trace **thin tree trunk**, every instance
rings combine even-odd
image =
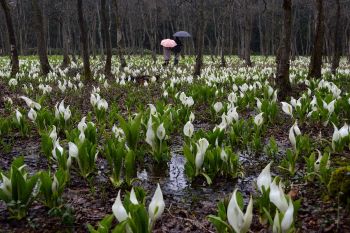
[[[120,63],[120,67],[121,71],[125,67],[127,66],[123,51],[124,47],[124,39],[122,34],[121,25],[120,20],[121,22],[118,5],[118,0],[113,0],[114,5],[115,9],[116,20],[117,34],[117,51]]]
[[[308,76],[310,77],[321,78],[322,60],[323,45],[324,35],[324,19],[323,4],[323,0],[316,0],[317,10],[317,19],[316,30],[313,48],[312,52],[311,59]]]
[[[83,57],[84,71],[85,79],[88,81],[92,80],[91,79],[91,74],[89,56],[89,50],[88,46],[87,35],[85,27],[85,22],[83,12],[83,5],[82,0],[77,0],[78,18],[80,30],[80,40],[82,44],[82,50]]]
[[[334,52],[333,57],[331,70],[332,74],[336,75],[336,71],[339,66],[341,56],[342,42],[342,30],[340,30],[341,15],[340,0],[336,0],[336,22],[334,34],[334,38],[333,43],[334,41]]]
[[[15,77],[19,70],[19,62],[17,48],[16,39],[14,30],[12,20],[10,9],[6,1],[7,0],[1,0],[0,2],[5,14],[6,21],[8,32],[10,45],[11,55],[11,66],[12,64],[11,72],[11,76],[14,77]]]
[[[291,86],[289,80],[290,57],[291,49],[291,38],[292,16],[292,0],[284,0],[283,3],[284,16],[283,23],[283,29],[282,38],[278,52],[277,59],[277,84],[279,88],[279,94],[280,100],[284,100],[291,90]]]
[[[245,10],[244,15],[243,37],[243,59],[244,59],[247,66],[252,66],[251,57],[250,58],[251,52],[251,46],[252,26],[252,15],[250,11],[252,9],[248,9],[248,5],[247,1],[248,0],[244,1],[244,6]]]
[[[106,4],[106,0],[101,0],[101,9],[102,25],[104,41],[105,46],[106,50],[106,57],[105,70],[105,74],[107,77],[111,76],[111,62],[112,54],[111,41],[110,32],[108,27],[110,19],[109,20],[109,15],[107,12]]]
[[[200,76],[201,74],[201,70],[203,63],[203,53],[204,33],[205,26],[204,17],[204,1],[200,0],[199,12],[198,23],[199,24],[197,34],[197,54],[195,68],[194,72],[194,76]]]
[[[51,71],[51,67],[48,60],[47,51],[47,45],[44,27],[43,17],[41,9],[38,0],[32,0],[33,14],[34,14],[35,28],[37,40],[37,48],[41,67],[42,75],[46,75]]]
[[[65,13],[68,9],[68,2],[65,2],[64,9],[63,8],[64,12],[63,11],[64,17],[61,18],[62,22],[62,30],[63,48],[63,56],[62,67],[66,67],[70,65],[69,48],[69,27],[68,22],[69,24],[69,19],[66,13]]]

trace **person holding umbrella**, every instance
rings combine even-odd
[[[161,41],[161,45],[163,46],[164,60],[163,66],[168,66],[170,60],[171,54],[171,48],[173,48],[178,44],[173,40],[169,39],[165,39]]]
[[[175,38],[174,42],[175,41],[177,45],[176,46],[172,48],[172,50],[174,53],[175,58],[174,59],[174,65],[177,65],[179,61],[180,54],[183,46],[181,41],[179,37],[175,37]]]
[[[183,46],[181,41],[180,38],[187,38],[191,37],[191,34],[185,31],[179,31],[175,33],[174,32],[173,36],[177,44],[176,46],[172,48],[172,50],[174,53],[175,57],[174,61],[174,65],[177,65],[179,62],[180,52],[181,54],[182,48]]]

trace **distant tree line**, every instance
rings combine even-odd
[[[216,55],[223,53],[228,54],[238,54],[243,56],[247,46],[253,54],[268,55],[275,55],[282,37],[281,32],[283,13],[282,4],[284,0],[204,0],[204,24],[204,53]],[[159,44],[161,39],[170,37],[176,30],[186,30],[193,34],[193,39],[186,43],[185,53],[195,54],[196,34],[199,23],[196,18],[199,13],[198,0],[129,0],[125,1],[117,0],[119,5],[118,12],[120,19],[120,26],[116,28],[116,20],[110,21],[108,27],[111,37],[112,48],[117,48],[117,29],[124,40],[124,47],[130,52],[139,52],[144,48],[158,53],[162,50]],[[78,19],[76,0],[37,0],[38,4],[42,13],[47,44],[48,54],[63,54],[63,47],[68,46],[71,53],[78,53],[80,47],[79,42],[80,33]],[[310,55],[312,50],[315,31],[317,12],[315,0],[293,0],[293,14],[291,40],[291,55]],[[6,0],[10,8],[17,42],[19,54],[29,54],[36,53],[36,39],[34,27],[35,23],[35,11],[31,0]],[[350,0],[340,0],[342,12],[341,18],[336,16],[336,0],[325,0],[324,5],[324,55],[331,55],[333,51],[333,36],[337,19],[340,19],[342,54],[346,55],[350,53]],[[103,45],[103,23],[100,0],[84,0],[83,3],[87,37],[91,54],[96,55],[104,52]],[[5,20],[0,20],[0,47],[7,55],[10,51],[10,45]],[[112,19],[116,17],[113,0],[106,0],[105,12]],[[4,12],[0,10],[0,19],[5,19]]]
[[[288,81],[290,60],[301,55],[310,55],[309,76],[320,78],[323,58],[332,64],[332,72],[336,73],[341,55],[347,56],[350,62],[350,0],[170,0],[32,0],[1,0],[0,22],[0,46],[2,53],[11,55],[12,75],[18,73],[18,55],[38,54],[43,75],[51,72],[47,54],[63,54],[62,66],[66,67],[78,55],[83,59],[85,76],[88,81],[91,75],[89,57],[100,55],[105,58],[105,74],[111,76],[111,59],[113,52],[117,54],[121,62],[121,69],[127,65],[125,54],[144,54],[147,50],[156,62],[156,54],[161,52],[160,40],[171,37],[174,32],[184,30],[189,32],[194,36],[185,42],[184,53],[197,55],[194,75],[200,75],[204,54],[221,57],[221,65],[226,66],[225,55],[238,55],[248,67],[253,65],[250,58],[252,54],[276,56],[278,84],[285,94],[291,88]]]

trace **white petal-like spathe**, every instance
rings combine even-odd
[[[78,128],[80,132],[85,131],[86,127],[87,129],[87,124],[85,123],[86,119],[86,117],[83,117],[79,123],[78,124]]]
[[[244,233],[248,232],[252,219],[253,202],[251,197],[245,214],[246,215],[244,215],[237,202],[237,189],[236,189],[233,194],[229,203],[227,210],[227,216],[229,224],[233,227],[234,231],[240,233]]]
[[[223,107],[223,106],[222,102],[216,102],[213,107],[214,107],[215,112],[217,113],[221,111]]]
[[[293,126],[292,126],[289,131],[289,139],[292,145],[294,150],[296,150],[296,138],[294,132]]]
[[[75,143],[70,142],[68,143],[69,147],[69,156],[76,158],[77,158],[79,153],[78,148]]]
[[[263,116],[263,112],[261,113],[256,116],[255,115],[254,122],[257,126],[263,125],[262,124],[264,120]]]
[[[133,205],[138,205],[139,204],[137,199],[136,196],[134,189],[132,187],[130,194],[130,199],[131,203],[135,204]]]
[[[2,180],[2,184],[0,185],[0,189],[8,196],[10,197],[11,196],[12,188],[11,180],[6,176],[2,173],[1,174]]]
[[[55,174],[53,180],[51,187],[51,189],[53,193],[57,192],[57,190],[59,183]]]
[[[192,123],[190,122],[192,121],[188,121],[185,125],[183,131],[185,136],[190,137],[192,137],[194,131],[194,127]]]
[[[282,110],[288,115],[289,115],[293,117],[293,109],[292,105],[289,105],[291,104],[285,102],[281,102],[282,106]]]
[[[164,140],[164,139],[166,135],[165,129],[163,123],[159,125],[156,132],[157,136],[159,140]]]
[[[264,185],[266,191],[270,186],[272,179],[270,171],[270,167],[272,163],[271,161],[262,171],[259,175],[257,179],[257,185],[261,193],[262,192],[262,188]]]
[[[148,121],[148,126],[146,134],[146,141],[152,148],[153,149],[154,149],[156,145],[155,144],[155,135],[152,125],[152,121],[151,119],[153,118],[150,118],[149,123]]]
[[[31,108],[29,112],[28,113],[28,117],[31,121],[35,121],[37,117],[37,114],[35,110]]]
[[[16,110],[16,119],[18,123],[20,123],[22,116],[22,115],[18,110],[17,108]]]
[[[282,227],[280,227],[279,212],[277,209],[276,212],[273,223],[273,233],[280,233],[280,228]]]
[[[222,161],[227,162],[228,158],[228,156],[224,148],[222,148],[220,153],[220,157]]]
[[[282,185],[281,180],[278,186],[277,186],[276,182],[276,177],[270,185],[270,191],[269,198],[272,203],[283,213],[285,213],[288,207],[288,203],[282,188]]]
[[[128,217],[128,215],[125,208],[124,207],[122,202],[121,201],[120,195],[120,191],[119,189],[118,195],[112,207],[112,210],[114,215],[119,222],[121,222],[127,219]]]
[[[196,143],[197,148],[197,152],[195,160],[195,163],[197,170],[201,168],[203,164],[204,160],[204,157],[207,149],[209,145],[209,143],[206,138],[202,138],[200,139],[199,139],[198,143]]]
[[[289,199],[289,205],[287,211],[285,213],[281,223],[281,228],[282,232],[288,232],[288,231],[291,226],[293,222],[294,208],[293,203],[291,199]]]
[[[52,127],[51,133],[50,131],[49,137],[53,140],[51,141],[56,141],[57,139],[57,134],[56,127],[54,124]]]
[[[163,199],[163,195],[160,187],[158,183],[157,185],[157,188],[151,201],[148,209],[149,216],[152,222],[153,222],[159,218],[162,214],[164,212],[165,204],[164,200]]]
[[[262,103],[259,98],[256,97],[255,100],[256,98],[256,104],[258,109],[261,111]]]

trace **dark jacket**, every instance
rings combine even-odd
[[[176,38],[174,39],[177,44],[176,46],[172,48],[172,51],[175,53],[180,53],[182,49],[183,46],[181,41],[178,37],[174,37]]]

